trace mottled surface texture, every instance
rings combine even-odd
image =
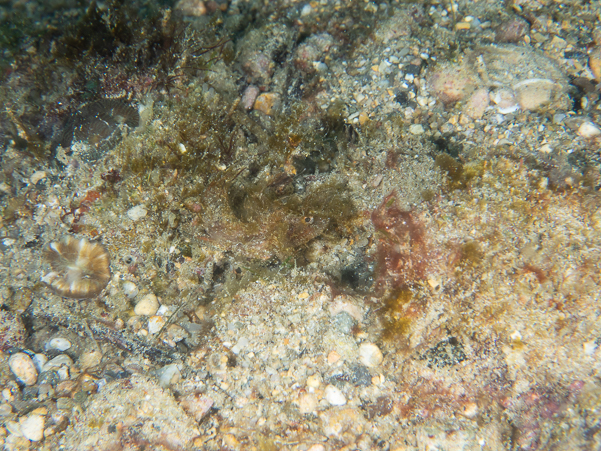
[[[254,450],[258,451],[601,450],[601,268],[600,125],[601,35],[599,2],[537,0],[416,2],[203,0],[102,2],[0,1],[0,326],[0,447],[8,450],[129,451]]]

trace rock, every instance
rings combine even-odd
[[[63,352],[67,350],[72,346],[70,341],[64,338],[60,337],[55,337],[45,344],[45,351],[49,351],[53,350]]]
[[[159,385],[164,388],[168,387],[170,385],[178,382],[181,378],[181,373],[179,369],[177,364],[169,364],[160,369],[157,373],[157,375],[159,378]]]
[[[161,316],[153,316],[149,318],[148,323],[148,331],[150,334],[154,334],[158,333],[165,324],[166,322],[165,318]]]
[[[127,211],[127,215],[132,221],[136,221],[146,216],[147,215],[147,211],[143,205],[139,205],[132,208]]]
[[[274,93],[263,93],[257,97],[254,103],[254,109],[262,112],[267,115],[271,115],[274,109],[279,103],[279,96]]]
[[[465,104],[464,109],[465,114],[466,114],[473,119],[481,119],[485,111],[488,107],[490,103],[489,91],[485,88],[480,88],[473,93]]]
[[[45,171],[37,171],[33,173],[30,178],[31,183],[35,185],[41,180],[42,180],[47,177],[47,175]]]
[[[411,133],[414,135],[419,135],[423,134],[425,130],[421,124],[412,124],[409,128],[410,133]]]
[[[363,432],[366,420],[361,412],[355,408],[348,407],[341,409],[329,409],[319,415],[322,422],[322,429],[324,434],[329,437],[340,438],[345,432],[349,432],[351,435],[358,436]]]
[[[30,386],[35,384],[37,379],[38,373],[32,360],[26,353],[17,353],[10,357],[8,363],[10,369],[17,379],[26,385]]]
[[[206,14],[207,9],[203,1],[197,0],[179,0],[175,5],[175,10],[180,11],[185,15],[190,16],[196,17],[200,17]]]
[[[78,361],[79,367],[83,370],[94,367],[100,363],[102,358],[102,354],[96,349],[91,349],[83,352],[79,357]]]
[[[319,374],[315,374],[308,377],[306,383],[307,387],[313,388],[314,389],[319,387],[321,383],[321,377]]]
[[[516,43],[522,40],[530,31],[530,25],[523,19],[516,17],[501,23],[496,31],[495,37],[495,41],[499,43]]]
[[[249,85],[245,90],[242,97],[240,104],[243,108],[248,110],[252,109],[256,99],[260,91],[258,87],[253,85]]]
[[[434,95],[447,106],[451,105],[461,100],[471,93],[476,88],[476,78],[472,71],[467,66],[452,64],[438,66],[428,78],[428,84]]]
[[[134,314],[141,316],[152,316],[158,311],[159,307],[159,303],[157,297],[153,293],[149,293],[142,298],[136,305],[134,309]]]
[[[309,414],[317,410],[317,399],[315,393],[303,393],[299,398],[298,402],[299,404],[299,412],[302,414]]]
[[[325,389],[325,399],[333,406],[341,406],[346,404],[346,399],[344,395],[341,390],[336,387],[332,385],[328,385]]]
[[[126,280],[122,282],[121,287],[124,293],[129,299],[133,299],[137,295],[139,291],[135,283],[134,283],[130,281]]]
[[[370,367],[375,367],[381,364],[383,359],[382,353],[376,345],[372,343],[364,343],[359,346],[359,356],[361,361],[365,366]]]
[[[577,132],[579,136],[584,137],[582,138],[588,139],[593,138],[601,134],[601,129],[593,123],[588,121],[582,123],[579,127]]]
[[[514,85],[513,88],[516,94],[516,98],[521,108],[525,110],[534,111],[550,103],[554,94],[558,87],[554,81],[547,79],[529,79],[520,82]]]
[[[321,34],[312,35],[297,47],[294,57],[294,63],[297,68],[304,72],[309,73],[314,72],[318,67],[320,61],[329,50],[333,44],[333,38],[327,33],[319,33]]]
[[[21,431],[24,437],[32,441],[36,442],[42,440],[43,436],[45,419],[43,416],[36,414],[32,414],[28,416],[21,418],[20,421]]]
[[[200,422],[204,416],[208,413],[212,406],[213,406],[214,402],[211,398],[205,395],[199,394],[192,395],[188,395],[180,400],[180,406],[190,415],[197,421]]]

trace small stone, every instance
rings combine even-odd
[[[362,126],[366,124],[369,120],[369,119],[368,115],[364,112],[361,112],[358,117],[360,125]]]
[[[325,399],[333,406],[341,406],[346,404],[346,399],[344,395],[341,390],[336,387],[332,385],[328,385],[325,389]]]
[[[148,323],[148,331],[150,334],[154,334],[158,333],[165,324],[166,322],[165,318],[161,316],[153,316],[149,318]]]
[[[550,103],[554,92],[557,88],[556,83],[548,79],[529,79],[520,82],[514,85],[513,88],[516,94],[517,101],[522,109],[532,111],[539,109],[541,107]]]
[[[496,30],[495,41],[499,43],[515,43],[520,41],[530,32],[530,25],[523,19],[516,17],[502,23]]]
[[[200,17],[206,14],[207,9],[203,1],[197,0],[179,0],[175,6],[175,10],[181,11],[185,15],[189,16]]]
[[[410,133],[411,133],[414,135],[419,135],[423,134],[425,130],[421,124],[412,124],[409,128]]]
[[[258,86],[251,85],[246,88],[244,92],[240,103],[243,108],[248,110],[252,109],[256,99],[260,92]]]
[[[315,374],[308,377],[307,382],[306,381],[307,387],[314,388],[314,389],[319,387],[321,382],[321,377],[317,374]]]
[[[584,137],[582,138],[588,139],[593,138],[601,134],[601,130],[596,125],[589,121],[587,121],[582,123],[579,127],[577,132],[579,136]]]
[[[470,419],[472,419],[477,415],[478,411],[478,405],[473,402],[469,402],[464,405],[462,410],[460,414]]]
[[[64,338],[60,337],[55,337],[50,340],[45,346],[45,351],[56,350],[62,352],[66,351],[72,346],[70,341]]]
[[[36,414],[32,414],[27,417],[20,419],[21,431],[24,437],[30,440],[35,442],[40,441],[43,437],[44,426],[45,420],[43,416]]]
[[[334,350],[330,352],[327,357],[327,360],[329,364],[333,364],[337,362],[340,358],[341,357],[339,353]]]
[[[16,353],[8,360],[9,367],[18,380],[25,384],[30,386],[36,383],[38,373],[32,360],[26,353]]]
[[[452,65],[442,65],[433,72],[428,79],[428,85],[435,95],[446,105],[450,105],[462,99],[474,90],[475,86],[475,77],[469,69],[464,66]]]
[[[254,109],[262,112],[267,115],[271,115],[278,102],[279,104],[279,96],[274,93],[261,93],[256,99],[254,103]]]
[[[359,356],[361,361],[365,366],[370,367],[375,367],[381,364],[383,360],[383,356],[381,351],[375,344],[371,343],[362,343],[359,348]]]
[[[169,364],[160,369],[157,373],[159,380],[159,385],[164,388],[168,387],[172,384],[179,382],[181,379],[181,373],[179,369],[177,364]]]
[[[473,119],[480,119],[483,115],[490,102],[489,92],[486,88],[482,88],[475,91],[470,97],[464,107],[464,113]]]
[[[313,412],[317,409],[317,399],[314,393],[305,393],[300,396],[298,401],[299,403],[299,412],[302,414],[309,414]]]
[[[136,221],[146,216],[147,215],[147,211],[143,205],[139,205],[132,208],[127,211],[127,215],[132,221]]]
[[[79,357],[78,361],[79,367],[83,370],[94,367],[100,363],[102,358],[102,353],[95,349],[94,350],[84,351]]]
[[[132,299],[137,295],[139,291],[135,283],[131,282],[132,281],[125,280],[124,282],[123,280],[121,287],[124,293],[128,298]]]
[[[183,409],[190,415],[196,419],[199,423],[203,418],[209,411],[215,402],[209,397],[205,395],[199,394],[194,395],[189,395],[180,400],[180,404]]]
[[[159,307],[159,303],[157,297],[153,293],[149,293],[142,298],[136,305],[134,308],[134,313],[139,316],[152,316],[158,311]]]
[[[33,173],[30,178],[31,183],[35,185],[36,184],[41,180],[47,177],[47,175],[45,171],[37,171]]]

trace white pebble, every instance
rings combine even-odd
[[[122,289],[124,293],[128,298],[132,299],[137,295],[139,291],[135,283],[125,280],[127,281],[123,281],[122,285]]]
[[[154,334],[158,333],[165,324],[166,322],[165,318],[161,316],[153,316],[149,318],[148,323],[148,331],[150,334]]]
[[[588,139],[588,138],[592,138],[601,134],[601,130],[596,125],[589,121],[585,121],[587,122],[582,123],[578,129],[578,134],[582,137]]]
[[[172,384],[177,383],[181,378],[181,373],[177,365],[178,364],[169,364],[164,367],[158,371],[159,383],[161,387],[165,388]]]
[[[375,367],[379,365],[383,359],[383,355],[379,348],[375,344],[371,343],[362,343],[359,348],[359,354],[360,360],[365,366],[370,367]]]
[[[146,216],[147,215],[147,211],[143,205],[139,205],[135,207],[134,207],[127,211],[127,215],[132,221],[136,221]]]
[[[16,353],[8,360],[9,367],[15,376],[23,383],[30,386],[34,384],[37,380],[38,373],[32,360],[26,353]]]
[[[328,385],[325,389],[325,398],[331,405],[336,406],[341,406],[346,404],[346,399],[343,393],[336,387],[332,385]]]
[[[159,303],[155,295],[151,293],[149,293],[142,298],[136,305],[134,309],[134,314],[141,316],[152,316],[156,313],[159,308]]]
[[[45,345],[45,350],[57,350],[61,352],[68,350],[71,346],[71,344],[67,339],[60,337],[56,337],[52,339]]]
[[[24,437],[30,440],[35,442],[40,441],[43,437],[44,425],[45,421],[42,415],[32,414],[27,417],[20,419],[21,431]]]
[[[423,134],[425,130],[421,124],[412,124],[409,128],[410,133],[411,133],[414,135],[418,135]]]

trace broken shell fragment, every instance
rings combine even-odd
[[[60,296],[77,299],[83,299],[92,298],[100,294],[109,282],[111,275],[109,266],[110,258],[107,250],[101,244],[82,239],[78,239],[68,236],[57,242],[51,242],[44,251],[45,260],[51,265],[52,271],[42,277],[42,281]]]

